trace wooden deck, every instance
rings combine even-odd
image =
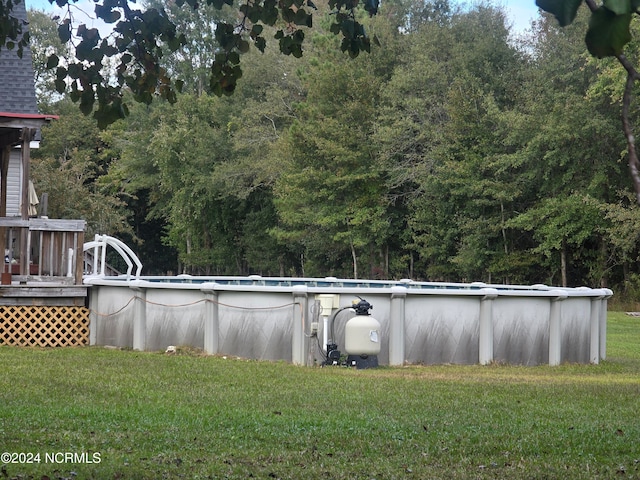
[[[32,218],[26,219],[7,217],[0,217],[0,245],[4,245],[4,261],[0,260],[1,281],[0,286],[0,306],[85,306],[88,288],[82,284],[83,269],[83,251],[85,222],[81,220],[62,220],[43,218]]]
[[[87,306],[88,287],[82,284],[84,221],[51,221],[47,219],[31,219],[27,220],[0,218],[0,244],[5,246],[6,257],[4,262],[0,261],[0,267],[2,271],[0,286],[0,344],[23,346],[54,347],[89,345],[89,310]]]
[[[88,344],[89,311],[86,305],[87,287],[83,286],[83,255],[85,220],[57,220],[44,217],[35,218],[34,205],[29,195],[30,149],[37,130],[56,117],[36,114],[35,97],[18,105],[3,103],[0,111],[0,344],[28,346],[63,346]],[[0,81],[0,89],[11,85],[12,79],[33,77],[32,63],[28,60],[19,66],[24,77],[14,76],[16,68],[0,68],[0,73],[9,74],[9,83]],[[17,204],[8,198],[10,171],[12,190],[15,184],[20,185]],[[8,211],[15,212],[15,208],[8,208],[9,203],[19,211],[20,216],[8,216]],[[28,82],[22,81],[11,88],[25,86]],[[10,169],[10,164],[19,168],[19,179],[16,170]]]
[[[85,306],[88,291],[88,287],[84,286],[69,285],[43,284],[36,285],[30,284],[0,285],[0,306]]]

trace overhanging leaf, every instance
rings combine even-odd
[[[52,69],[58,66],[59,62],[59,58],[57,55],[53,54],[48,57],[46,67],[48,69]]]
[[[58,34],[59,38],[62,43],[66,43],[70,41],[71,35],[70,19],[65,19],[58,27]]]
[[[577,15],[577,11],[583,0],[536,0],[536,5],[543,10],[554,15],[561,26],[565,26],[571,24]]]
[[[611,56],[615,56],[621,54],[624,47],[631,39],[631,35],[629,30],[632,14],[616,15],[605,7],[601,7],[592,14],[585,40],[589,51],[594,57],[601,58]]]
[[[623,15],[631,12],[631,0],[606,0],[603,2],[603,6],[617,15]]]

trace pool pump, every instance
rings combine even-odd
[[[347,354],[346,365],[360,369],[378,367],[378,355],[380,351],[380,324],[375,318],[371,316],[370,311],[373,307],[370,303],[359,297],[359,301],[354,303],[350,308],[357,314],[346,322],[344,335],[345,341],[345,349]],[[341,353],[335,343],[331,340],[326,347],[326,365],[340,365]],[[333,315],[331,328],[333,336],[333,323],[338,313],[348,308],[342,308]]]

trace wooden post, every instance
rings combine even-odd
[[[0,200],[0,217],[6,217],[7,203],[7,180],[11,151],[11,146],[7,144],[0,153],[1,159],[0,170],[1,168],[1,186],[2,194]]]
[[[22,161],[21,216],[22,220],[28,220],[29,216],[29,186],[30,164],[30,143],[32,136],[32,130],[29,128],[22,128],[22,144],[21,151]],[[20,228],[20,275],[26,277],[29,273],[29,254],[28,250],[29,246],[28,237],[30,233],[28,228]]]
[[[79,231],[81,232],[77,232],[77,236],[76,245],[74,245],[75,261],[75,285],[82,285],[83,280],[84,262],[84,253],[83,249],[84,245],[84,231]]]
[[[0,201],[0,217],[6,217],[7,203],[7,180],[11,151],[11,145],[6,145],[0,153],[0,186],[1,190]],[[11,284],[11,275],[10,270],[11,266],[6,264],[4,260],[7,243],[6,235],[7,229],[6,227],[0,227],[0,247],[2,262],[2,273],[7,273],[7,277],[3,277],[3,284]]]

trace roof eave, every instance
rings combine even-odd
[[[56,115],[30,114],[13,113],[5,112],[0,112],[0,128],[39,128],[44,124],[52,120],[56,120],[60,117]]]

